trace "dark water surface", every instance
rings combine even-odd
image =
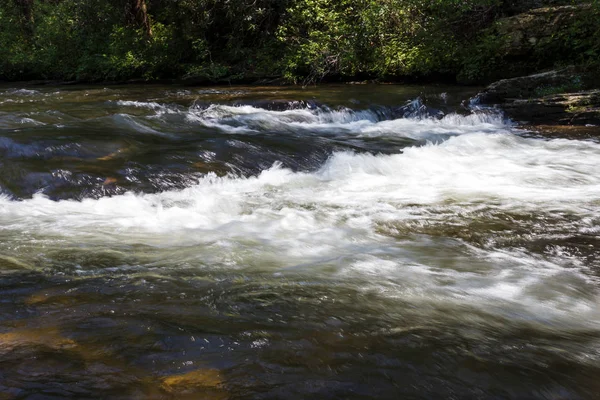
[[[188,88],[167,86],[0,88],[0,399],[108,398],[271,399],[439,399],[596,399],[600,394],[600,143],[589,130],[544,136],[518,128],[494,112],[463,107],[473,90],[445,87],[345,85],[302,89],[269,87]]]

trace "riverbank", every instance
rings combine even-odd
[[[294,83],[303,85],[321,82],[375,81],[436,82],[467,84],[486,84],[499,79],[524,75],[566,64],[591,65],[599,63],[600,43],[597,39],[600,26],[600,7],[597,2],[562,0],[530,0],[519,2],[476,0],[461,1],[459,8],[454,1],[391,0],[383,2],[346,1],[338,4],[329,0],[287,0],[279,2],[260,0],[251,4],[244,0],[221,2],[212,0],[171,2],[131,2],[133,10],[125,10],[114,2],[65,0],[58,2],[4,2],[0,9],[0,81],[41,80],[65,83],[182,82],[186,84],[207,84]]]
[[[591,126],[600,125],[600,90],[597,85],[597,76],[591,72],[573,67],[559,69],[516,78],[501,80],[490,85],[475,98],[483,104],[493,105],[503,110],[507,116],[522,124],[546,126],[559,125],[570,125]]]

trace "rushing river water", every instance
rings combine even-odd
[[[240,87],[206,89],[156,86],[122,87],[0,88],[0,399],[108,398],[273,399],[369,399],[592,399],[600,397],[600,141],[578,137],[548,138],[520,129],[494,112],[468,110],[460,102],[473,94],[446,87],[330,86],[309,89]]]

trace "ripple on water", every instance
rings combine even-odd
[[[499,115],[489,112],[437,115],[418,102],[360,108],[365,102],[358,92],[345,96],[362,100],[329,105],[319,101],[279,101],[270,95],[257,101],[254,88],[211,91],[134,88],[65,90],[43,101],[57,109],[53,114],[38,108],[37,98],[51,92],[0,92],[0,102],[9,99],[37,99],[14,112],[11,103],[0,103],[0,186],[11,195],[0,197],[0,393],[24,399],[41,393],[62,397],[185,398],[282,398],[373,398],[478,398],[595,398],[600,364],[597,231],[600,224],[600,145],[591,140],[541,139],[519,132]],[[24,117],[47,124],[18,126]]]

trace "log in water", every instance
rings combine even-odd
[[[595,398],[600,391],[600,318],[598,277],[600,262],[600,141],[576,136],[545,138],[515,126],[495,111],[465,109],[460,102],[469,96],[456,88],[379,86],[328,86],[310,89],[239,87],[206,89],[151,86],[0,89],[0,398],[308,398]]]

